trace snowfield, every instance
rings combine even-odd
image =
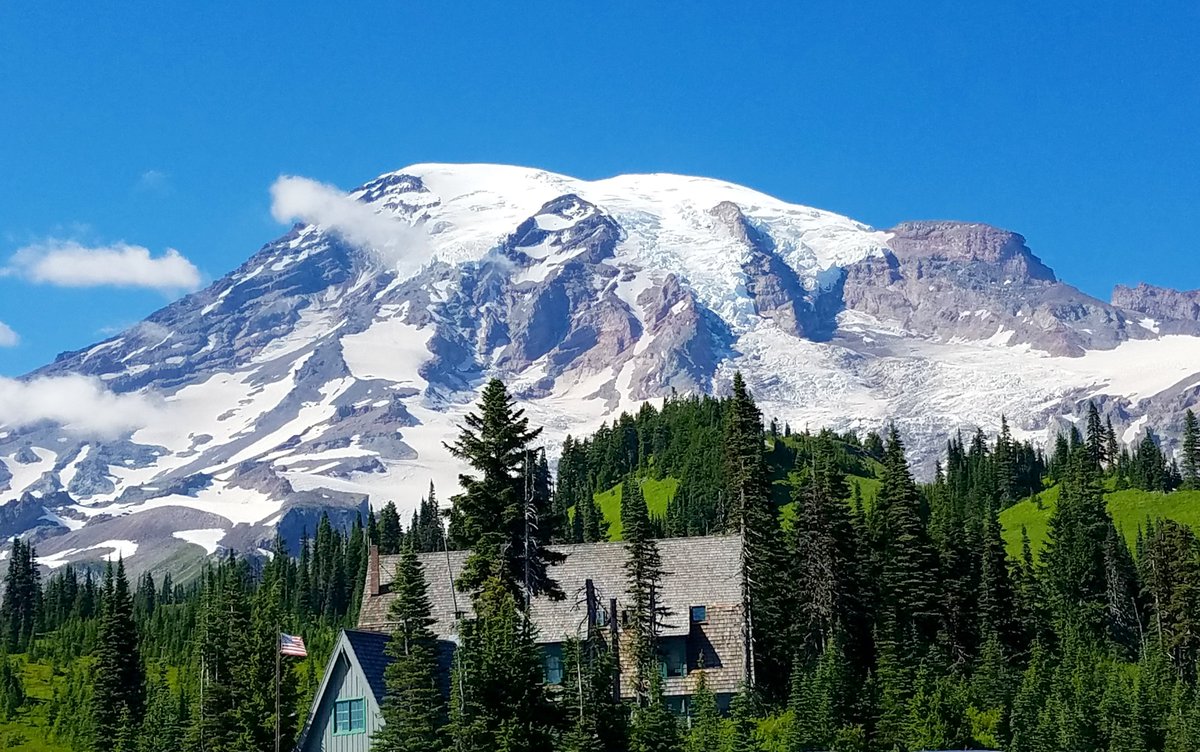
[[[269,549],[274,530],[312,530],[321,511],[347,516],[391,500],[410,513],[433,482],[443,502],[456,491],[461,467],[446,448],[487,377],[502,377],[542,434],[552,460],[564,436],[585,434],[648,399],[697,390],[721,393],[741,369],[767,415],[802,429],[878,430],[894,419],[921,468],[928,470],[952,430],[996,430],[1005,414],[1017,435],[1044,443],[1094,397],[1130,443],[1151,429],[1169,439],[1183,405],[1196,403],[1200,389],[1200,340],[1179,324],[1087,299],[1100,324],[1055,318],[1038,297],[1062,291],[1027,271],[1034,262],[1002,235],[974,229],[942,248],[942,225],[930,230],[918,253],[947,260],[947,277],[932,277],[925,296],[953,295],[933,319],[950,334],[930,333],[914,311],[894,303],[904,282],[895,233],[718,180],[655,173],[585,180],[517,166],[421,164],[382,176],[343,196],[317,184],[320,202],[275,207],[279,219],[303,215],[301,224],[209,288],[185,297],[117,337],[65,356],[35,374],[92,376],[116,393],[146,396],[157,408],[119,438],[82,434],[51,422],[15,424],[0,414],[0,489],[13,510],[5,536],[38,530],[43,565],[119,554],[151,565],[183,547],[210,555],[222,548]],[[1031,320],[1099,344],[1054,356],[1028,333]]]

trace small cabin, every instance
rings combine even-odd
[[[300,752],[369,752],[374,734],[383,725],[380,708],[384,695],[384,671],[389,661],[385,651],[389,636],[378,632],[343,630],[331,655],[308,718],[296,748]]]

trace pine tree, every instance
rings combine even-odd
[[[828,440],[818,440],[812,463],[812,472],[807,488],[802,492],[798,487],[797,516],[792,522],[793,533],[792,556],[795,566],[795,581],[798,586],[797,616],[792,644],[807,660],[815,659],[830,641],[837,625],[853,629],[861,620],[858,581],[859,556],[856,532],[845,500],[849,493],[844,477],[837,466]]]
[[[403,529],[395,501],[389,500],[380,511],[377,525],[379,538],[377,542],[381,554],[396,554],[400,552]]]
[[[1193,411],[1189,409],[1185,415],[1182,449],[1181,474],[1185,488],[1193,490],[1200,490],[1200,422]]]
[[[3,601],[0,605],[0,646],[7,653],[24,652],[29,648],[41,617],[42,594],[36,555],[33,545],[13,537],[9,553],[9,562],[4,584]]]
[[[1072,456],[1060,493],[1059,501],[1050,519],[1048,539],[1043,554],[1049,600],[1062,628],[1080,630],[1099,639],[1105,631],[1105,614],[1107,607],[1107,576],[1105,554],[1106,540],[1112,523],[1105,506],[1098,471],[1085,451],[1075,451]]]
[[[1096,469],[1102,468],[1105,461],[1105,433],[1098,409],[1094,401],[1089,401],[1086,428],[1086,438],[1087,456]]]
[[[728,403],[723,432],[726,485],[726,497],[729,501],[727,527],[741,533],[743,540],[743,607],[753,662],[751,673],[755,689],[771,699],[780,700],[786,695],[790,657],[787,644],[788,621],[786,615],[785,594],[777,583],[776,574],[784,570],[786,558],[776,509],[770,497],[764,454],[765,446],[761,415],[739,371],[733,378],[733,394]]]
[[[908,668],[914,668],[920,652],[934,640],[940,621],[936,595],[937,575],[937,556],[922,519],[922,505],[919,491],[911,476],[898,432],[891,426],[885,452],[883,473],[872,516],[875,562],[878,574],[882,626],[888,631],[888,639],[898,646],[903,646],[903,654],[898,656]]]
[[[936,671],[923,664],[917,675],[915,690],[909,702],[909,714],[905,734],[905,744],[908,749],[918,750],[933,749],[967,749],[971,742],[970,726],[966,716],[966,694],[960,681],[952,674]]]
[[[716,698],[709,686],[704,671],[700,671],[690,703],[691,727],[688,731],[685,748],[689,752],[716,752],[722,746],[722,726]]]
[[[744,686],[734,696],[731,702],[731,723],[732,731],[729,752],[760,752],[760,747],[756,738],[756,726],[754,716],[753,700],[748,690]],[[786,434],[790,436],[790,430],[785,425]]]
[[[643,707],[650,702],[653,677],[658,675],[658,660],[657,637],[662,619],[669,615],[662,606],[659,594],[664,574],[657,544],[652,535],[647,506],[636,479],[630,478],[622,484],[622,521],[626,555],[625,566],[629,620],[627,630],[634,670],[633,693],[638,705]]]
[[[185,736],[185,718],[181,716],[179,702],[171,690],[164,671],[160,670],[147,684],[147,703],[138,738],[139,743],[138,752],[179,752],[183,747]]]
[[[517,409],[502,381],[493,379],[484,388],[477,412],[469,413],[460,427],[458,439],[447,447],[455,457],[466,462],[477,475],[462,474],[459,479],[463,492],[453,498],[450,535],[457,547],[472,550],[456,585],[464,591],[475,592],[491,574],[491,560],[502,561],[504,582],[514,594],[520,594],[520,603],[540,594],[557,599],[564,597],[548,568],[562,560],[562,555],[546,549],[553,532],[552,525],[540,525],[541,519],[552,519],[549,494],[534,494],[537,454],[531,446],[541,432],[540,428],[531,429],[522,409]]]
[[[393,627],[386,651],[391,660],[384,672],[386,694],[381,709],[384,726],[372,742],[374,752],[438,752],[444,746],[443,731],[447,716],[437,677],[437,642],[431,628],[433,623],[426,581],[415,551],[409,545],[401,556],[392,584],[393,599],[387,616]]]
[[[23,680],[18,665],[6,655],[0,655],[0,718],[6,721],[14,721],[18,712],[26,702],[27,697]]]
[[[141,718],[145,700],[145,678],[138,647],[138,633],[133,614],[133,605],[123,562],[119,557],[115,570],[110,559],[105,570],[103,608],[100,620],[93,672],[92,706],[91,711],[94,724],[93,748],[100,752],[114,749],[129,733],[132,720]]]
[[[567,641],[564,645],[564,683],[560,697],[564,716],[569,724],[561,745],[562,752],[626,752],[628,748],[628,733],[625,709],[615,694],[616,658],[606,644],[599,625],[592,625],[583,639]]]
[[[493,575],[485,580],[482,588],[474,600],[475,619],[463,622],[461,643],[456,650],[450,725],[451,747],[457,752],[551,752],[551,729],[556,715],[543,686],[542,658],[531,625],[519,609],[501,566],[497,562]]]
[[[633,710],[630,731],[630,752],[681,752],[683,745],[679,725],[674,715],[667,706],[663,695],[662,678],[657,671],[651,675],[648,701]]]

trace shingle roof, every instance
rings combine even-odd
[[[670,610],[661,634],[665,636],[683,636],[689,633],[689,610],[692,605],[741,604],[741,537],[734,535],[662,539],[657,541],[665,575],[659,593],[660,603]],[[533,601],[532,616],[542,642],[555,642],[577,634],[587,617],[583,591],[588,578],[592,579],[602,608],[607,608],[609,598],[617,598],[619,610],[626,599],[625,550],[621,542],[556,546],[552,548],[566,555],[565,562],[550,569],[550,574],[559,584],[567,598],[557,603],[540,597]],[[440,639],[453,639],[456,607],[465,617],[471,614],[470,597],[454,591],[452,583],[459,574],[468,551],[451,551],[420,555],[429,590],[435,632]],[[373,597],[365,592],[359,620],[359,628],[386,629],[387,611],[391,601],[390,586],[400,556],[380,556],[380,596]]]
[[[384,672],[391,659],[386,655],[385,650],[390,637],[386,634],[377,632],[354,630],[344,630],[344,634],[360,665],[365,678],[378,703],[382,704],[385,694]]]

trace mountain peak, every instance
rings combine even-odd
[[[453,494],[461,467],[445,449],[487,378],[502,377],[544,434],[551,454],[564,435],[585,433],[650,399],[726,389],[734,371],[742,371],[766,414],[799,425],[861,431],[896,422],[920,466],[929,466],[955,427],[996,427],[1002,414],[1024,436],[1044,436],[1094,396],[1119,426],[1152,425],[1168,437],[1177,410],[1200,399],[1200,324],[1162,330],[1057,280],[1018,234],[974,222],[907,222],[883,232],[844,216],[791,203],[721,180],[665,174],[625,175],[591,181],[519,166],[420,164],[380,176],[345,194],[297,177],[276,195],[303,221],[211,286],[174,302],[118,336],[67,355],[31,375],[52,388],[57,379],[84,380],[95,392],[134,396],[144,408],[119,436],[85,436],[51,420],[27,421],[0,429],[0,490],[20,508],[0,520],[2,536],[33,530],[55,563],[92,556],[108,541],[137,542],[135,567],[170,560],[190,545],[178,527],[223,531],[219,545],[254,550],[278,531],[297,534],[326,511],[343,520],[390,499],[411,510],[433,479],[443,500]]]
[[[892,236],[889,241],[890,248],[899,255],[910,256],[940,257],[951,261],[980,262],[1013,266],[1029,279],[1051,282],[1057,281],[1053,271],[1029,250],[1023,235],[982,223],[949,221],[909,221],[900,223],[888,231]]]

